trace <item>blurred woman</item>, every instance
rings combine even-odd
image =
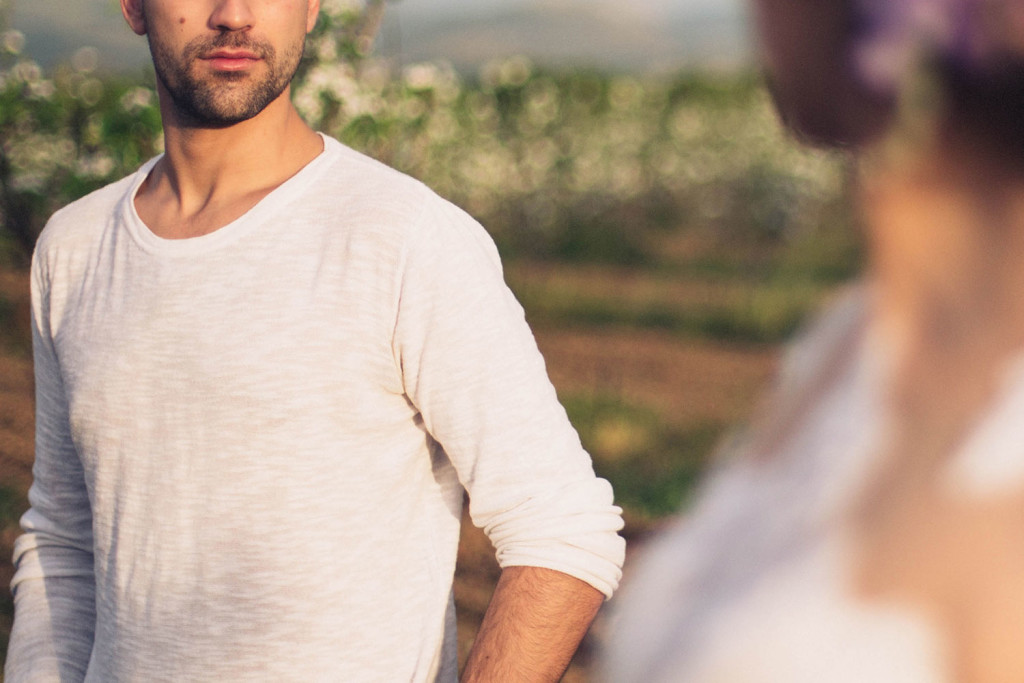
[[[1024,0],[755,0],[766,72],[782,118],[797,135],[813,143],[851,148],[857,155],[860,203],[869,256],[865,278],[831,307],[789,352],[775,393],[733,454],[710,479],[694,510],[651,545],[620,596],[601,672],[606,681],[965,682],[1024,681],[1024,368]]]

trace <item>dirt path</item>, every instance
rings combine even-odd
[[[682,340],[663,333],[642,331],[569,331],[540,329],[535,333],[553,382],[560,391],[606,393],[650,407],[667,423],[678,425],[703,421],[734,422],[747,416],[755,399],[770,379],[776,367],[777,351],[771,348],[759,347],[746,348],[715,345],[703,341]]]

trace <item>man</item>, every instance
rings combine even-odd
[[[35,480],[15,553],[15,619],[5,681],[418,681],[455,679],[451,588],[463,489],[469,492],[471,517],[489,533],[504,571],[466,667],[464,680],[525,681],[557,680],[601,602],[616,587],[622,558],[621,519],[606,481],[597,479],[559,405],[518,305],[503,284],[494,246],[473,220],[417,183],[310,130],[289,102],[289,83],[320,8],[317,0],[121,0],[130,28],[150,39],[165,130],[166,153],[132,175],[57,212],[38,242],[33,270],[37,411]]]

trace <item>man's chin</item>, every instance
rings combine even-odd
[[[263,98],[253,97],[255,88],[244,85],[239,89],[231,86],[248,80],[247,74],[230,74],[231,78],[218,79],[214,81],[195,82],[196,87],[190,93],[171,97],[178,121],[186,126],[196,128],[223,128],[238,124],[255,117],[269,105],[269,101],[260,107],[259,101]]]
[[[195,113],[187,112],[180,120],[186,127],[196,129],[225,129],[245,122],[257,116],[259,112],[252,114],[248,112],[239,113],[233,112]]]
[[[251,106],[210,103],[197,104],[193,102],[183,103],[175,102],[176,118],[180,124],[190,128],[200,128],[221,129],[242,123],[255,117],[265,108],[256,108]]]

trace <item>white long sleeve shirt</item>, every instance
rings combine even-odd
[[[40,239],[32,266],[38,416],[35,478],[15,555],[15,620],[5,681],[60,681],[59,670],[88,681],[419,681],[455,679],[455,655],[451,593],[463,489],[469,493],[471,518],[489,534],[501,565],[533,565],[566,572],[610,595],[619,580],[623,549],[620,515],[607,482],[597,478],[555,395],[521,309],[503,282],[496,249],[479,224],[420,184],[325,137],[325,152],[234,222],[210,234],[186,240],[161,240],[139,220],[132,198],[155,162],[55,214]]]

